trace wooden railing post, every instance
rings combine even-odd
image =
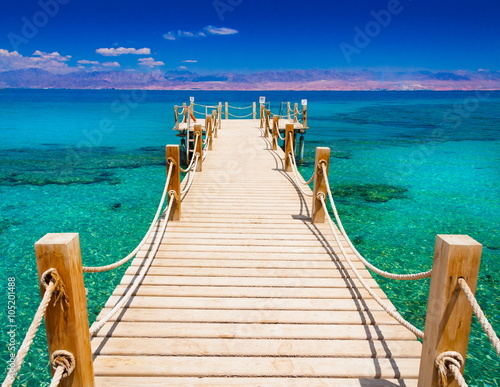
[[[260,104],[260,117],[259,115],[260,123],[260,128],[263,128],[264,126],[264,105],[262,104]]]
[[[169,182],[167,192],[174,191],[175,193],[175,201],[172,205],[170,216],[170,220],[174,220],[175,221],[180,220],[181,216],[181,186],[180,153],[180,149],[178,145],[166,145],[166,150],[167,172],[169,169],[171,164],[173,164],[172,174]]]
[[[307,106],[304,105],[303,107],[302,116],[302,122],[303,128],[307,128]]]
[[[214,109],[212,112],[212,118],[213,136],[215,138],[217,138],[218,134],[218,125],[217,110]]]
[[[294,124],[288,124],[286,125],[285,136],[285,171],[288,172],[292,171],[292,166],[289,155],[292,155],[293,151],[295,132],[294,128]]]
[[[482,245],[467,235],[437,235],[435,249],[433,266],[428,301],[427,311],[418,383],[418,387],[438,387],[438,373],[435,364],[436,357],[440,354],[447,351],[455,351],[461,354],[465,361],[472,317],[472,309],[465,296],[458,286],[458,278],[464,278],[473,292],[475,292],[481,256]],[[457,383],[453,378],[449,378],[449,387],[458,387]],[[462,374],[465,367],[461,367]]]
[[[212,150],[213,136],[213,128],[212,117],[210,116],[206,116],[206,129],[208,145],[208,150]]]
[[[188,110],[186,108],[186,103],[183,103],[182,108],[183,106],[183,115],[184,115],[183,119],[183,123],[187,123],[188,121],[189,113],[188,115]]]
[[[290,119],[291,117],[291,111],[290,102],[287,102],[287,118]]]
[[[225,102],[225,119],[228,120],[229,118],[229,106],[228,102]]]
[[[275,116],[277,115],[273,116],[273,130],[272,137],[273,139],[272,144],[272,148],[273,150],[277,150],[278,145],[279,131],[279,116]]]
[[[269,137],[270,123],[270,110],[266,110],[264,111],[265,115],[265,136],[266,138]]]
[[[179,128],[179,118],[178,109],[178,105],[174,105],[174,113],[175,129],[178,130]]]
[[[317,147],[316,150],[314,176],[314,188],[312,210],[312,223],[324,223],[326,215],[322,204],[318,197],[318,194],[321,193],[325,195],[325,202],[328,194],[327,195],[326,179],[329,177],[324,175],[322,165],[324,162],[326,166],[326,171],[329,172],[330,148],[326,147]]]
[[[202,130],[202,126],[200,125],[195,125],[194,128],[195,140],[197,135],[199,137],[194,150],[194,154],[193,156],[194,158],[197,152],[199,155],[196,171],[199,172],[203,171],[202,170],[203,152],[203,143]]]
[[[217,113],[218,117],[218,121],[217,130],[220,129],[221,129],[222,117],[222,102],[219,102],[218,105],[218,111]]]
[[[252,105],[252,118],[255,119],[256,119],[256,102],[253,102]]]
[[[94,387],[94,377],[87,310],[87,304],[83,276],[79,235],[75,233],[47,234],[35,243],[35,249],[39,279],[48,269],[55,269],[64,286],[64,296],[59,298],[53,297],[46,310],[45,323],[49,352],[49,356],[59,350],[66,350],[74,355],[76,362],[76,366],[72,374],[61,380],[59,386],[85,387]],[[45,292],[45,287],[41,286],[42,297]]]

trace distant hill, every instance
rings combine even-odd
[[[124,71],[102,71],[92,72],[78,71],[65,74],[55,74],[39,69],[30,69],[0,72],[0,88],[56,88],[79,89],[152,89],[175,90],[183,89],[224,90],[386,90],[451,90],[500,89],[500,72],[479,71],[475,72],[441,72],[421,71],[405,72],[359,71],[311,70],[269,71],[245,74],[231,73],[199,74],[188,71],[175,71],[144,73]]]

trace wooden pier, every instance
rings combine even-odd
[[[124,310],[102,328],[92,342],[96,383],[101,386],[163,385],[168,386],[214,386],[219,385],[244,386],[343,386],[416,385],[421,347],[415,336],[384,312],[359,284],[342,260],[327,223],[311,223],[311,200],[304,197],[295,185],[291,173],[284,172],[283,151],[275,153],[263,136],[257,120],[225,120],[215,143],[182,204],[182,219],[169,224],[158,253],[144,281]],[[129,287],[154,242],[150,240],[143,248],[108,301],[102,315],[108,312]],[[383,299],[387,298],[359,262],[358,267]]]
[[[299,173],[295,161],[296,138],[307,130],[307,109],[303,106],[301,120],[296,103],[292,111],[288,102],[286,115],[273,115],[262,105],[257,120],[255,103],[248,119],[223,119],[221,103],[204,118],[205,126],[189,121],[193,106],[175,107],[175,128],[184,136],[185,146],[166,146],[167,180],[157,213],[145,238],[131,254],[115,263],[100,267],[83,267],[78,234],[47,234],[35,246],[43,299],[27,335],[1,387],[11,387],[44,315],[53,374],[52,385],[80,387],[187,386],[346,386],[382,386],[437,387],[447,382],[450,387],[464,386],[463,373],[472,313],[476,314],[500,357],[500,341],[474,299],[482,246],[468,236],[438,235],[432,271],[405,275],[384,272],[367,262],[351,243],[336,210],[328,178],[330,149],[317,147],[313,177],[306,182]],[[431,278],[425,333],[401,317],[366,268],[398,281]],[[93,325],[89,329],[83,273],[112,270],[134,259]],[[181,184],[181,153],[189,164]],[[337,223],[330,217],[327,199]],[[229,118],[227,103],[224,117]]]

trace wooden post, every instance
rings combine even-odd
[[[260,128],[263,128],[264,124],[264,115],[263,113],[264,109],[264,105],[262,104],[260,104],[260,117],[259,115],[260,123]]]
[[[291,117],[291,111],[290,102],[287,102],[287,118],[290,119]]]
[[[222,117],[222,102],[219,102],[218,105],[218,121],[217,130],[220,129],[221,129]]]
[[[208,150],[212,150],[213,136],[213,130],[212,117],[210,116],[206,116],[206,129],[208,145]]]
[[[183,118],[183,122],[186,123],[187,123],[188,118],[189,116],[188,112],[186,108],[186,103],[183,103],[182,108],[183,106],[183,111],[182,111],[184,116]]]
[[[218,134],[218,125],[217,110],[214,109],[212,112],[212,123],[214,135],[214,138],[217,138]]]
[[[285,171],[288,172],[292,171],[292,166],[289,155],[292,155],[293,151],[295,132],[294,128],[294,124],[288,124],[286,125],[285,136]]]
[[[296,103],[295,102],[294,107],[293,121],[296,122],[298,121],[298,103]]]
[[[200,125],[196,125],[194,126],[194,130],[195,140],[197,134],[199,137],[198,141],[196,142],[196,146],[194,150],[194,154],[193,156],[194,158],[197,152],[199,155],[196,171],[201,173],[202,169],[203,149],[202,144],[203,140],[202,135],[202,126]]]
[[[225,102],[225,119],[228,120],[229,118],[229,106],[228,102]]]
[[[266,138],[269,137],[270,123],[270,110],[265,110],[265,136]]]
[[[58,234],[47,234],[35,243],[35,249],[39,279],[48,269],[55,268],[63,284],[66,297],[53,297],[46,310],[45,323],[48,345],[49,355],[58,350],[65,350],[70,352],[75,356],[76,366],[72,374],[61,380],[59,386],[86,387],[94,387],[94,377],[87,310],[87,304],[83,276],[79,235],[75,233]],[[45,292],[45,287],[41,286],[42,297]]]
[[[178,221],[181,217],[181,202],[180,198],[181,192],[181,183],[180,179],[181,175],[180,164],[180,150],[178,145],[166,145],[166,150],[167,172],[169,169],[171,164],[173,164],[172,174],[169,182],[167,192],[174,191],[175,193],[175,202],[173,205],[170,215],[170,220]]]
[[[303,128],[307,128],[307,106],[303,106],[302,119]]]
[[[475,292],[481,257],[482,245],[467,235],[437,235],[429,294],[425,328],[425,336],[423,344],[418,383],[418,387],[438,387],[438,373],[435,364],[436,357],[444,351],[455,351],[460,353],[465,361],[472,316],[472,309],[463,292],[458,288],[458,278],[464,278],[473,292]],[[455,387],[459,386],[453,378],[449,378],[449,387]],[[463,374],[464,367],[460,368]]]
[[[326,167],[327,173],[329,170],[330,148],[326,147],[317,147],[316,150],[315,164],[314,175],[314,189],[312,209],[312,223],[324,223],[326,214],[324,210],[321,202],[318,198],[318,193],[323,193],[325,196],[325,202],[328,195],[325,180],[329,177],[324,175],[322,165],[324,163],[326,163]]]
[[[272,137],[273,135],[272,148],[273,150],[277,150],[278,145],[278,141],[279,135],[278,136],[279,130],[279,116],[275,116],[277,115],[273,116],[273,130]]]
[[[178,130],[179,128],[179,118],[178,109],[178,105],[174,105],[174,113],[175,129]]]
[[[255,121],[256,117],[256,102],[253,102],[252,105],[252,117]]]

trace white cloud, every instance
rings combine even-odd
[[[205,27],[200,31],[188,31],[178,30],[170,31],[162,36],[168,40],[176,40],[182,38],[203,38],[208,36],[206,35],[231,35],[239,33],[235,29],[224,27],[216,27],[209,25]]]
[[[67,62],[71,59],[70,55],[65,56],[61,55],[57,52],[47,53],[37,50],[30,56],[24,56],[15,51],[11,52],[4,49],[0,49],[0,71],[18,70],[23,69],[35,68],[61,74],[78,70],[76,68],[68,66]]]
[[[196,63],[199,61],[195,60],[184,60],[181,62],[186,63]]]
[[[209,25],[204,28],[204,32],[205,30],[208,34],[215,35],[231,35],[236,34],[239,32],[236,30],[231,28],[223,27],[216,27]]]
[[[181,70],[187,70],[187,67],[185,66],[178,66],[178,69]]]
[[[146,58],[142,58],[138,60],[138,64],[142,66],[147,66],[152,68],[156,66],[161,66],[165,65],[164,62],[160,61],[155,61],[154,58],[150,57]]]
[[[120,47],[116,48],[100,48],[96,50],[96,53],[100,54],[104,56],[116,56],[128,54],[139,55],[148,55],[152,54],[150,48],[139,48],[141,49],[129,48]]]
[[[98,65],[101,63],[97,61],[85,60],[80,60],[76,62],[79,64],[86,65]]]
[[[119,63],[117,62],[106,62],[102,63],[102,66],[107,67],[113,67],[118,68],[116,67],[121,67]]]

